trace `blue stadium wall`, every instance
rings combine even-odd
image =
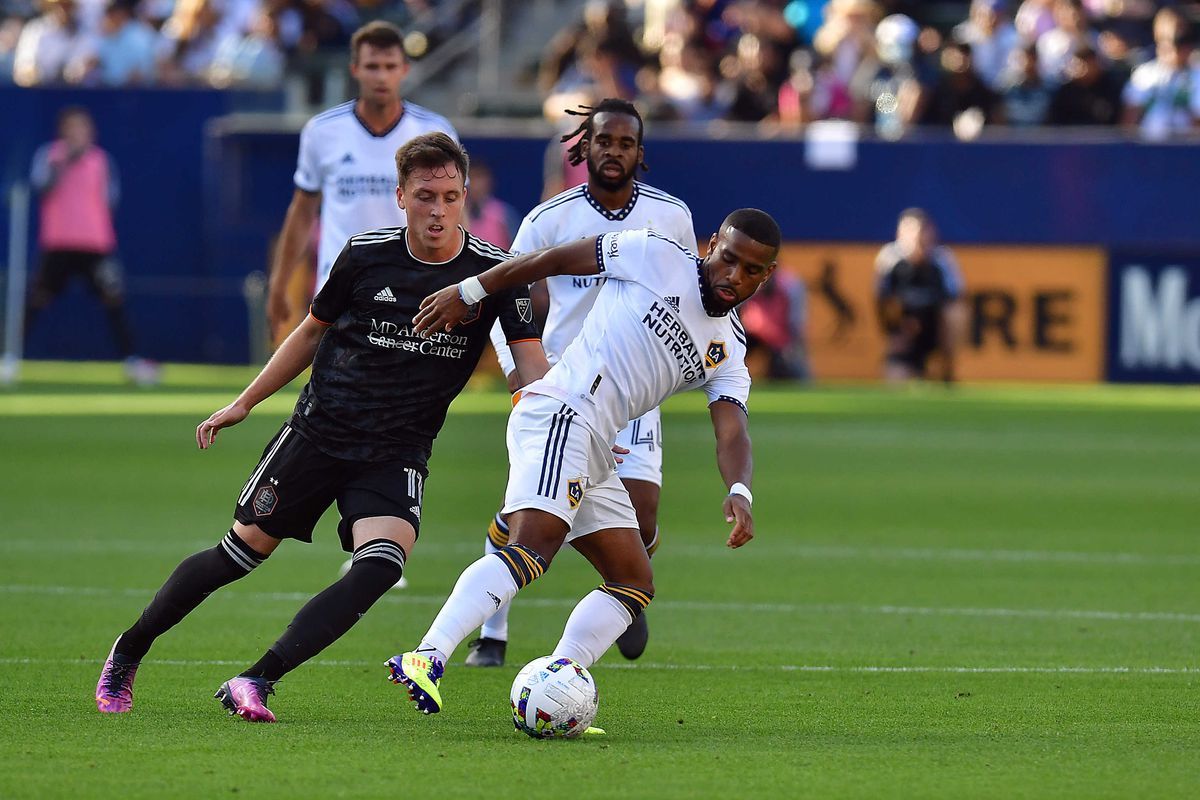
[[[963,143],[937,136],[896,143],[862,141],[853,148],[852,162],[837,169],[814,168],[805,141],[672,138],[650,131],[647,180],[689,202],[700,236],[707,236],[730,208],[751,204],[773,212],[791,242],[883,242],[891,237],[898,210],[920,204],[934,214],[948,243],[996,245],[1092,245],[1109,251],[1107,377],[1114,380],[1200,381],[1200,219],[1197,209],[1200,150],[1195,144],[1149,144],[1097,138]],[[249,272],[265,269],[270,238],[277,232],[290,197],[297,142],[295,131],[254,131],[213,122],[229,112],[279,107],[279,96],[202,92],[128,92],[109,94],[4,90],[0,94],[4,117],[24,122],[0,128],[0,179],[5,187],[25,176],[33,149],[52,135],[54,114],[63,103],[81,103],[95,113],[103,145],[112,152],[122,171],[125,196],[116,221],[131,288],[131,312],[147,354],[164,360],[242,362],[248,358],[248,326],[240,282]],[[522,212],[538,202],[546,140],[540,137],[477,135],[466,129],[462,138],[474,157],[486,160],[496,173],[498,194]],[[35,358],[102,358],[114,355],[99,312],[76,290],[35,329],[27,353]]]

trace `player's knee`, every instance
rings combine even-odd
[[[380,538],[369,541],[361,545],[353,553],[349,577],[360,583],[369,596],[381,595],[397,583],[403,575],[403,569],[406,558],[405,550],[396,541]]]
[[[635,618],[645,610],[653,599],[654,594],[652,583],[648,587],[635,584],[611,581],[607,581],[598,587],[601,592],[607,594],[619,603],[629,614],[631,619]]]

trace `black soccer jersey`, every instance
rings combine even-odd
[[[512,290],[486,297],[454,330],[422,337],[413,332],[412,320],[422,299],[435,291],[484,271],[510,255],[464,231],[463,247],[455,257],[443,263],[425,263],[412,255],[406,243],[406,228],[386,228],[352,236],[335,262],[328,281],[313,301],[312,317],[329,327],[317,348],[310,380],[298,399],[291,426],[326,454],[355,461],[383,461],[404,458],[426,460],[452,401],[459,394],[475,368],[497,317],[510,343],[539,339],[526,289]]]

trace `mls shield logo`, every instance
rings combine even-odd
[[[724,341],[711,341],[707,349],[705,356],[705,366],[710,369],[714,368],[724,361],[728,356],[728,352]]]
[[[516,298],[515,304],[519,320],[523,323],[530,324],[533,318],[531,300],[527,298]]]
[[[481,304],[477,303],[470,306],[467,313],[459,323],[460,326],[470,324],[478,320],[480,316]]]
[[[574,510],[578,508],[584,495],[583,478],[567,479],[567,497],[570,509]]]
[[[275,489],[271,486],[264,486],[258,490],[254,498],[253,507],[256,515],[262,517],[269,516],[277,505],[279,499]]]

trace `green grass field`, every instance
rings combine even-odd
[[[481,671],[452,666],[443,684],[446,712],[422,718],[385,679],[384,659],[418,641],[462,568],[481,552],[484,528],[503,490],[505,396],[485,391],[462,396],[439,439],[428,482],[422,539],[408,564],[409,590],[390,594],[340,642],[283,681],[272,703],[281,724],[257,727],[225,715],[211,696],[220,683],[259,657],[307,598],[332,580],[343,557],[328,515],[314,545],[286,544],[254,575],[218,593],[158,643],[138,675],[135,712],[118,717],[97,714],[91,695],[103,656],[179,559],[225,534],[237,492],[295,397],[286,389],[204,454],[191,443],[195,424],[234,396],[250,372],[170,366],[162,388],[142,392],[121,387],[115,365],[30,365],[20,388],[0,393],[0,667],[7,706],[0,720],[0,797],[633,797],[1197,797],[1200,784],[1200,390],[1094,387],[830,388],[758,391],[752,398],[757,539],[739,552],[727,551],[711,434],[701,395],[676,398],[665,409],[666,472],[649,650],[635,665],[612,653],[595,666],[606,738],[538,743],[511,730],[506,691],[519,665],[550,650],[572,605],[598,580],[579,556],[569,552],[515,602],[508,667]]]

